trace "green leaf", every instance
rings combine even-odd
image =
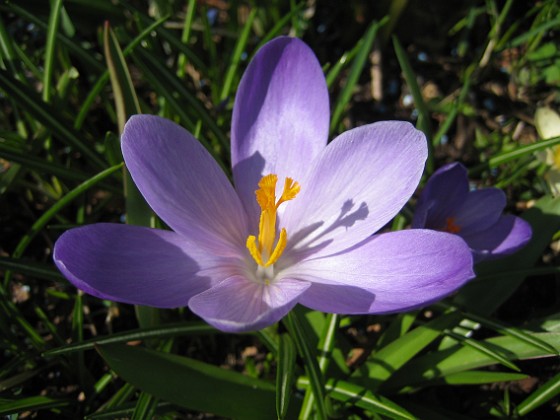
[[[369,358],[364,367],[356,371],[356,375],[361,375],[361,382],[367,385],[369,389],[375,390],[382,382],[386,380],[417,354],[436,339],[445,333],[446,330],[456,325],[461,319],[461,315],[457,312],[451,312],[451,313],[440,316],[423,325],[416,328],[399,338],[391,342]]]
[[[94,349],[96,345],[108,345],[118,343],[124,343],[132,341],[142,341],[157,338],[164,338],[190,335],[213,334],[219,333],[219,331],[202,322],[190,323],[181,322],[181,323],[168,324],[150,328],[143,328],[119,333],[115,333],[104,337],[96,337],[92,339],[78,343],[71,344],[66,346],[49,350],[43,353],[43,357],[52,357],[75,352]]]
[[[369,27],[360,43],[360,47],[355,59],[354,60],[345,85],[335,103],[331,120],[330,131],[333,132],[337,127],[345,109],[351,98],[355,87],[362,72],[379,30],[386,22],[386,17],[379,22],[374,21]]]
[[[375,395],[368,389],[352,383],[340,380],[335,380],[331,379],[326,384],[326,389],[332,398],[345,403],[348,403],[372,412],[387,416],[392,419],[415,419],[415,417],[406,410],[383,396]],[[304,387],[309,385],[309,378],[303,377],[298,380],[298,386]]]
[[[521,373],[499,372],[492,372],[476,370],[461,372],[444,376],[441,380],[445,383],[453,385],[474,385],[499,382],[514,381],[520,380],[528,378],[529,376]]]
[[[279,336],[278,357],[278,361],[276,377],[276,411],[278,419],[284,419],[287,415],[291,397],[293,392],[293,388],[295,376],[295,366],[297,351],[294,343],[289,334],[284,333]]]
[[[43,99],[45,102],[49,102],[51,97],[51,88],[53,69],[54,65],[55,47],[56,35],[58,31],[61,13],[62,0],[51,0],[51,12],[49,16],[48,28],[47,32],[45,54],[45,60],[43,78]]]
[[[406,386],[417,386],[423,384],[427,381],[446,376],[452,374],[495,364],[496,362],[494,358],[470,347],[456,346],[440,351],[430,353],[409,362],[405,369],[395,373],[383,386],[383,390],[387,392],[394,392]],[[538,357],[549,357],[553,355],[513,337],[501,336],[484,340],[485,344],[509,360],[520,360]],[[551,345],[558,351],[560,347],[560,333],[536,333],[535,337]]]
[[[395,52],[405,79],[413,98],[415,106],[418,111],[418,118],[417,127],[425,134],[428,139],[428,146],[429,156],[426,165],[427,174],[430,174],[433,170],[433,147],[432,143],[433,133],[432,127],[430,121],[430,115],[427,107],[422,95],[421,90],[418,84],[416,76],[411,66],[406,53],[396,36],[393,36],[393,43]]]
[[[243,419],[274,418],[276,414],[274,384],[248,377],[236,372],[219,368],[193,359],[132,346],[120,345],[97,346],[98,351],[112,369],[121,377],[143,391],[169,402],[188,409],[215,414],[221,416]]]
[[[12,415],[20,412],[45,409],[66,406],[70,404],[71,401],[52,398],[44,396],[34,396],[36,397],[31,397],[14,400],[0,400],[0,415]]]
[[[521,417],[527,414],[553,398],[560,394],[560,372],[540,387],[518,405],[517,412]]]

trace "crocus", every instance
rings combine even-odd
[[[506,202],[506,197],[502,190],[495,188],[486,188],[470,191],[468,177],[466,168],[461,163],[452,163],[444,166],[435,172],[430,178],[420,196],[417,205],[412,224],[412,228],[425,228],[452,233],[457,235],[464,239],[471,249],[476,263],[488,259],[492,259],[511,254],[523,247],[531,239],[532,231],[530,225],[521,218],[511,215],[502,215]]]
[[[309,47],[299,40],[281,36],[265,45],[254,57],[242,79],[235,99],[231,135],[231,154],[234,188],[218,164],[191,134],[173,122],[155,116],[137,115],[128,120],[122,136],[122,151],[127,168],[146,201],[171,230],[161,230],[120,224],[96,224],[68,230],[57,240],[54,251],[54,262],[71,283],[93,296],[121,302],[167,308],[186,306],[216,328],[233,332],[254,330],[276,323],[298,303],[319,311],[348,314],[389,313],[417,308],[447,296],[472,277],[472,257],[467,246],[456,235],[428,230],[409,230],[373,235],[392,219],[412,195],[420,179],[427,154],[426,137],[407,122],[381,122],[353,129],[335,138],[328,146],[329,106],[327,87],[321,67]]]

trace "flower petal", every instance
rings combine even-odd
[[[279,37],[268,43],[259,50],[245,72],[238,89],[233,110],[231,140],[233,174],[236,187],[249,213],[257,223],[259,214],[254,194],[258,182],[262,176],[273,173],[278,175],[281,185],[287,176],[300,181],[307,169],[309,162],[325,147],[328,138],[329,122],[329,97],[325,79],[320,64],[311,49],[298,38]]]
[[[497,223],[485,230],[468,235],[463,237],[474,253],[475,261],[479,262],[483,260],[496,258],[502,256],[511,254],[517,251],[528,243],[532,236],[532,230],[530,225],[524,220],[518,217],[511,215],[505,215],[500,218]]]
[[[446,228],[446,219],[456,213],[466,199],[469,189],[467,171],[465,167],[459,163],[453,163],[444,166],[437,170],[429,179],[418,200],[412,224],[412,228],[422,228],[426,227],[438,230]]]
[[[461,228],[460,235],[462,236],[487,229],[496,223],[501,216],[506,204],[506,196],[502,190],[495,188],[486,188],[470,192],[467,196],[463,204],[454,215],[455,217],[455,224]]]
[[[174,232],[129,225],[99,223],[69,230],[60,236],[55,245],[54,252],[54,262],[68,280],[78,288],[97,297],[127,303],[166,308],[186,306],[191,297],[211,287],[213,283],[232,275],[242,265],[223,258],[219,259],[207,252],[201,250]]]
[[[294,200],[288,203],[280,224],[288,232],[288,247],[306,250],[315,249],[323,256],[345,250],[369,237],[387,223],[398,212],[411,196],[419,182],[427,155],[426,137],[407,122],[389,121],[359,127],[344,133],[335,139],[318,157],[312,164],[309,175],[301,183],[301,192]]]
[[[192,298],[189,302],[190,309],[214,327],[227,332],[241,332],[261,329],[278,321],[291,309],[296,305],[299,297],[309,286],[308,282],[287,279],[276,281],[268,285],[248,280],[241,276],[235,276],[225,280],[212,288]]]
[[[211,156],[189,132],[171,121],[159,117],[146,115],[137,115],[130,118],[125,127],[122,139],[122,148],[125,161],[134,181],[150,206],[173,230],[187,237],[195,237],[201,246],[208,246],[218,243],[229,243],[228,249],[243,249],[248,232],[245,212],[235,191],[224,173]]]
[[[327,312],[354,313],[384,313],[402,311],[420,307],[443,298],[460,287],[468,280],[474,277],[471,252],[465,242],[456,235],[428,230],[407,230],[377,235],[351,250],[332,256],[303,261],[290,269],[286,269],[283,275],[312,282],[312,286],[307,291],[299,302],[304,305]],[[354,303],[354,299],[345,297],[345,293],[354,292],[361,288],[367,296]]]

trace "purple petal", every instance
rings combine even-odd
[[[387,223],[398,212],[411,196],[419,182],[427,154],[426,137],[407,122],[389,121],[359,127],[344,133],[335,139],[318,157],[311,166],[309,176],[300,182],[302,191],[295,199],[287,203],[280,225],[286,228],[288,235],[288,247],[321,250],[321,256],[342,251],[369,237]]]
[[[429,179],[418,200],[412,224],[412,228],[422,228],[426,227],[438,230],[442,229],[446,227],[446,219],[456,212],[466,199],[469,189],[467,171],[465,167],[459,163],[453,163],[444,166],[437,170]]]
[[[223,258],[219,260],[207,252],[203,252],[184,238],[173,232],[128,225],[110,224],[95,224],[70,230],[61,235],[55,244],[54,253],[55,264],[70,282],[80,289],[97,297],[127,303],[166,308],[186,306],[191,297],[209,288],[214,283],[227,277],[240,270],[236,264]]]
[[[248,232],[246,215],[234,189],[224,173],[211,156],[190,133],[171,121],[159,117],[146,115],[137,115],[130,118],[125,127],[122,139],[122,148],[125,161],[134,181],[150,206],[173,230],[187,237],[195,238],[200,246],[207,247],[217,244],[228,244],[230,250],[243,249]]]
[[[462,236],[487,229],[496,223],[500,217],[506,204],[506,197],[502,190],[495,188],[486,188],[481,190],[472,191],[468,194],[463,204],[453,216],[455,217],[454,223],[461,228],[459,234]]]
[[[511,215],[505,215],[500,218],[496,224],[486,230],[468,235],[463,237],[474,253],[476,262],[511,254],[517,251],[528,243],[532,236],[532,230],[530,225],[524,220],[518,217]]]
[[[241,332],[261,329],[278,321],[290,311],[296,304],[300,296],[309,286],[308,282],[287,279],[279,280],[267,285],[255,281],[251,281],[241,276],[235,276],[227,279],[210,289],[192,298],[189,302],[190,309],[214,327],[227,332]]]
[[[329,98],[326,83],[320,64],[311,49],[299,39],[284,37],[280,37],[268,43],[260,49],[248,67],[239,86],[233,110],[231,140],[233,174],[236,187],[256,226],[258,221],[259,214],[254,192],[261,177],[271,173],[277,174],[282,185],[285,177],[291,177],[299,181],[306,172],[309,162],[326,146],[329,127]]]
[[[284,275],[314,283],[304,295],[300,302],[306,306],[328,312],[353,313],[384,313],[402,311],[420,307],[443,298],[459,288],[468,280],[473,278],[471,251],[463,240],[455,235],[428,230],[407,230],[378,235],[349,251],[332,256],[304,261],[285,271]],[[365,297],[359,299],[355,289],[362,289]],[[356,300],[344,294],[352,293]]]

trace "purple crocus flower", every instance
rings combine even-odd
[[[301,40],[284,37],[269,42],[258,52],[243,77],[235,100],[231,138],[234,187],[216,162],[190,133],[167,119],[145,115],[134,116],[127,122],[122,138],[122,150],[127,168],[147,202],[172,231],[117,224],[95,224],[66,231],[55,244],[54,263],[75,286],[92,295],[109,300],[166,308],[186,306],[216,328],[236,332],[259,329],[277,322],[298,303],[319,311],[349,314],[384,313],[410,310],[441,299],[473,277],[471,252],[462,240],[454,235],[428,230],[410,230],[372,235],[392,219],[412,195],[421,177],[428,149],[424,135],[406,122],[382,122],[356,128],[337,137],[327,146],[329,123],[329,103],[326,83],[320,65],[310,49]]]
[[[430,178],[420,196],[417,205],[412,224],[412,228],[426,228],[453,233],[463,238],[472,250],[475,262],[501,257],[515,252],[527,244],[533,234],[530,225],[521,218],[511,215],[502,215],[506,202],[506,197],[502,190],[495,188],[486,188],[470,191],[466,167],[459,163],[452,163],[444,166],[435,172]]]

